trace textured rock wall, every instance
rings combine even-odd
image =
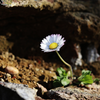
[[[21,57],[25,57],[27,58],[30,56],[38,56],[43,55],[44,59],[47,55],[47,58],[54,57],[54,60],[56,56],[53,52],[53,54],[46,54],[42,53],[39,46],[42,39],[46,36],[53,33],[56,34],[60,34],[64,36],[66,40],[66,43],[61,50],[61,53],[63,57],[67,60],[68,59],[70,55],[68,57],[67,55],[73,53],[68,50],[74,43],[78,43],[79,44],[84,48],[83,44],[89,44],[91,43],[98,47],[100,46],[99,42],[100,38],[100,19],[99,15],[94,13],[90,10],[88,6],[84,5],[87,4],[85,2],[81,2],[73,0],[55,0],[51,2],[51,0],[46,0],[38,1],[40,0],[36,0],[33,2],[28,4],[29,6],[31,5],[34,7],[11,7],[11,9],[9,4],[9,8],[5,7],[0,5],[0,35],[6,36],[5,37],[4,42],[1,43],[4,44],[6,40],[10,42],[11,43],[4,48],[9,49],[10,49],[11,52],[16,55]],[[16,4],[12,6],[25,6],[23,5]],[[93,4],[92,2],[90,3],[87,1],[89,4]],[[7,1],[2,0],[4,1],[3,4]],[[1,51],[5,50],[6,49],[2,49]],[[35,6],[38,5],[37,7]],[[45,8],[44,6],[45,4]]]

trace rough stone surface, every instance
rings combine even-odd
[[[97,15],[100,17],[100,0],[74,0],[75,3],[81,3],[81,4],[86,6],[88,11]]]
[[[0,100],[9,100],[7,99],[12,100],[35,100],[36,95],[37,91],[35,88],[31,89],[32,88],[28,88],[28,86],[22,84],[8,83],[0,81]]]
[[[81,88],[83,87],[79,88],[81,87],[70,87],[72,86],[64,88],[63,87],[59,87],[55,89],[52,89],[48,91],[48,96],[51,98],[55,98],[57,100],[88,100],[86,99],[91,100],[100,100],[100,85],[95,85],[97,84],[93,85],[95,86],[91,85],[91,89]]]
[[[5,41],[6,42],[1,41],[0,43],[1,45],[2,51],[5,50],[10,50],[14,54],[18,56],[23,57],[29,58],[30,55],[32,57],[33,55],[40,56],[40,55],[45,59],[49,58],[51,57],[50,55],[52,54],[44,54],[40,49],[40,43],[43,38],[48,35],[53,33],[58,34],[60,34],[64,36],[66,40],[66,43],[64,47],[60,51],[65,60],[69,60],[67,59],[71,57],[69,56],[68,55],[66,59],[66,55],[72,54],[71,53],[70,49],[69,51],[66,49],[70,48],[70,45],[74,43],[78,43],[83,46],[83,44],[87,43],[85,44],[93,43],[96,45],[97,49],[100,48],[99,42],[100,38],[100,18],[97,14],[90,12],[89,7],[88,7],[83,3],[80,2],[78,3],[73,0],[56,0],[51,4],[53,5],[46,6],[42,9],[39,8],[40,6],[36,9],[35,7],[14,7],[8,8],[0,5],[0,22],[1,20],[0,27],[0,34],[4,36],[5,36]],[[37,1],[33,3],[35,5],[43,1]],[[5,42],[6,45],[4,46],[6,47],[2,46]],[[10,45],[8,42],[6,41],[10,41]],[[45,0],[45,2],[49,2],[46,0]],[[53,53],[54,57],[56,56]],[[2,38],[1,36],[0,40]],[[55,57],[54,59],[52,58],[54,61]],[[67,50],[68,52],[65,51]],[[11,44],[12,42],[12,46]],[[17,49],[17,53],[16,51]]]

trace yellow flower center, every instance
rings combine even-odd
[[[49,47],[50,49],[54,49],[57,48],[58,44],[54,42],[50,44]]]

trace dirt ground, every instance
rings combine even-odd
[[[2,81],[15,83],[22,84],[20,83],[25,84],[32,88],[35,87],[35,88],[37,87],[37,83],[41,84],[42,85],[48,89],[50,89],[54,88],[53,85],[53,80],[57,78],[56,70],[58,67],[62,67],[67,71],[69,70],[67,66],[65,66],[61,61],[57,62],[59,61],[52,62],[48,61],[49,62],[43,61],[45,60],[40,57],[34,57],[34,59],[29,60],[27,59],[16,57],[11,53],[7,52],[5,52],[0,55],[0,80]],[[95,62],[89,65],[85,64],[82,65],[84,66],[76,66],[75,70],[74,68],[73,71],[75,76],[77,76],[81,75],[82,68],[83,69],[87,69],[92,71],[92,74],[93,78],[100,78],[100,70],[99,65],[100,67],[100,62]],[[15,68],[13,71],[13,73],[10,71],[11,70],[6,68],[10,66],[11,67],[17,68],[19,71],[19,73],[17,74],[14,72]]]

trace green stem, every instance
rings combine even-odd
[[[70,69],[71,77],[73,81],[73,73],[71,65],[64,61],[63,59],[58,52],[57,50],[56,52],[57,54],[63,63],[69,67]]]

